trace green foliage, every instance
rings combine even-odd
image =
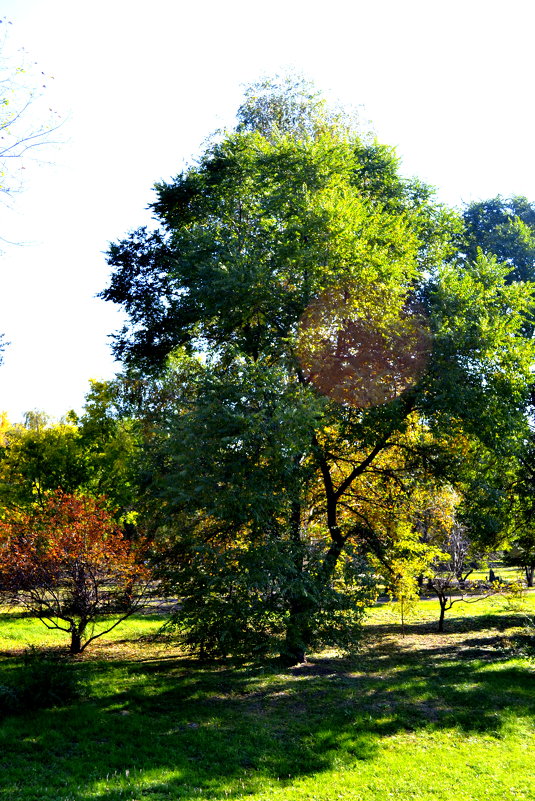
[[[80,697],[82,693],[82,687],[79,674],[74,663],[70,662],[61,654],[51,651],[42,650],[29,646],[24,653],[22,664],[17,675],[17,691],[22,705],[26,710],[43,708],[62,705],[69,703]]]
[[[385,585],[391,598],[395,603],[403,624],[408,617],[413,614],[420,596],[420,586],[422,581],[429,576],[433,575],[435,565],[447,555],[436,546],[423,541],[419,532],[406,523],[399,523],[396,529],[392,545],[389,550],[388,570],[384,576]]]
[[[24,425],[9,426],[4,432],[3,439],[0,449],[0,505],[6,507],[29,508],[33,503],[42,501],[47,491],[60,488],[67,492],[72,492],[87,480],[87,469],[76,426],[68,422],[52,424],[44,414],[35,412],[27,413]]]
[[[113,382],[92,382],[83,413],[79,418],[72,412],[57,424],[40,412],[27,412],[24,424],[10,425],[5,418],[0,426],[0,509],[30,509],[34,504],[42,505],[47,495],[57,490],[69,493],[81,490],[96,497],[106,495],[121,524],[130,528],[135,516],[135,457],[139,436],[133,423],[121,415],[119,389]]]
[[[83,413],[77,421],[79,440],[87,471],[83,488],[97,496],[105,495],[109,498],[112,506],[119,510],[122,525],[131,527],[135,519],[136,489],[136,457],[140,439],[135,423],[123,413],[120,387],[116,382],[91,380],[90,390],[86,396]]]
[[[204,344],[214,350],[234,348],[254,359],[264,352],[278,358],[288,353],[288,337],[295,333],[295,327],[310,298],[341,280],[358,282],[363,291],[379,282],[392,293],[392,303],[402,303],[409,284],[417,275],[419,251],[417,231],[425,214],[426,200],[414,209],[412,200],[401,201],[393,214],[370,202],[373,189],[366,171],[360,168],[365,156],[360,140],[347,141],[328,131],[311,140],[282,135],[271,141],[254,131],[233,134],[210,147],[197,165],[168,184],[159,184],[154,209],[169,235],[140,230],[110,249],[110,263],[115,270],[111,285],[101,296],[125,306],[132,321],[116,339],[116,352],[123,360],[145,367],[153,367],[179,344]],[[375,201],[383,201],[380,188],[374,194]]]
[[[277,648],[284,633],[283,616],[279,593],[280,582],[284,580],[288,567],[276,542],[257,542],[253,548],[238,544],[219,550],[209,545],[203,546],[194,541],[188,546],[182,540],[173,552],[176,562],[171,569],[172,586],[178,586],[183,597],[180,610],[169,625],[179,632],[182,642],[190,649],[204,657],[254,654],[258,656]]]
[[[238,129],[212,141],[196,163],[173,180],[158,184],[153,209],[161,225],[157,231],[139,230],[110,248],[111,283],[101,296],[122,306],[129,320],[115,339],[115,352],[134,373],[147,379],[143,392],[145,457],[141,518],[161,546],[164,579],[183,599],[179,616],[192,643],[210,642],[221,652],[243,648],[260,648],[257,635],[277,643],[284,630],[284,654],[295,661],[303,660],[306,648],[326,635],[330,619],[332,636],[340,637],[351,608],[356,619],[362,612],[357,600],[367,593],[369,571],[360,567],[343,587],[339,577],[348,564],[362,565],[370,554],[391,571],[393,530],[411,517],[408,510],[419,478],[428,474],[468,490],[482,460],[492,466],[511,457],[526,430],[525,408],[534,347],[521,333],[532,306],[531,286],[508,282],[508,269],[481,253],[472,263],[454,259],[460,220],[434,201],[429,187],[400,178],[393,150],[365,139],[300,82],[251,88],[240,111]],[[299,353],[304,316],[311,308],[325,311],[312,347],[330,346],[329,357],[344,377],[359,374],[362,382],[379,386],[377,404],[349,401],[322,385]],[[388,363],[414,363],[415,351],[408,346],[388,361],[408,320],[427,342],[418,355],[422,365],[404,385]]]
[[[535,574],[535,506],[534,499],[535,477],[534,462],[535,452],[533,438],[533,431],[524,444],[517,468],[510,482],[510,488],[507,520],[504,530],[507,540],[508,547],[504,554],[504,560],[507,565],[521,566],[524,570],[527,584],[532,588]]]
[[[297,627],[296,636],[302,636],[302,629],[306,630],[306,647],[318,648],[330,646],[352,651],[360,645],[364,610],[376,597],[376,582],[367,562],[350,547],[338,565],[332,581],[325,583],[320,580],[321,550],[317,547],[284,541],[272,534],[216,548],[212,542],[201,544],[198,537],[186,543],[183,536],[176,542],[172,551],[166,553],[167,567],[162,568],[160,575],[164,580],[167,573],[171,587],[179,587],[182,597],[180,608],[167,627],[177,632],[182,643],[203,657],[262,655],[284,652],[289,626]],[[300,616],[291,614],[292,602],[301,604]],[[306,573],[298,567],[304,560],[307,566]]]
[[[522,421],[528,398],[528,380],[533,348],[521,335],[522,326],[533,305],[530,285],[507,283],[508,269],[494,260],[480,255],[474,264],[461,269],[445,266],[432,298],[432,317],[435,336],[433,363],[428,374],[435,383],[426,399],[435,420],[438,412],[442,423],[447,414],[453,427],[462,407],[462,427],[492,449],[503,447],[504,452],[510,451],[511,439],[523,428]],[[483,409],[492,425],[487,428],[480,415]]]
[[[476,259],[478,249],[496,256],[499,261],[507,265],[509,272],[508,281],[533,281],[535,276],[534,270],[535,256],[535,206],[523,197],[513,197],[506,199],[499,196],[492,199],[473,203],[467,206],[463,214],[465,229],[463,247],[469,260]]]
[[[40,709],[66,705],[81,697],[83,691],[83,687],[80,675],[73,663],[68,661],[63,655],[55,651],[39,649],[30,645],[23,654],[22,660],[16,667],[12,667],[8,675],[8,684],[0,685],[0,717],[12,714],[22,714]]]

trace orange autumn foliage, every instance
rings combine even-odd
[[[45,499],[44,503],[30,512],[16,511],[0,522],[0,589],[15,599],[43,621],[50,628],[56,628],[71,634],[70,653],[80,653],[94,639],[108,632],[139,607],[147,591],[149,573],[130,543],[122,536],[105,505],[104,500],[80,494],[67,494],[57,491]],[[103,631],[95,632],[91,627],[101,616],[119,613],[119,618]]]

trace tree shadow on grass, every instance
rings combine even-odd
[[[471,632],[487,631],[491,629],[502,631],[521,626],[525,623],[526,613],[521,611],[508,613],[497,611],[473,616],[452,614],[446,617],[443,632],[439,633],[443,636],[450,634],[459,634]],[[366,627],[371,634],[386,635],[394,635],[398,636],[402,634],[423,637],[438,633],[438,613],[437,620],[428,620],[424,622],[410,622],[404,624],[403,631],[400,622],[390,622],[375,624],[371,624]]]
[[[383,738],[403,732],[457,728],[469,734],[484,734],[499,738],[509,716],[532,717],[535,711],[532,674],[496,653],[495,662],[462,659],[443,638],[425,638],[420,645],[399,643],[397,650],[381,639],[355,659],[316,658],[301,666],[283,670],[273,662],[253,666],[203,665],[184,658],[115,663],[80,663],[80,669],[92,673],[97,684],[93,697],[78,706],[53,709],[31,718],[6,719],[0,727],[0,750],[3,766],[0,782],[0,798],[15,799],[13,777],[38,771],[41,787],[49,788],[51,795],[41,794],[41,798],[111,801],[132,797],[198,799],[200,793],[215,799],[251,794],[267,779],[283,782],[376,758]],[[473,630],[457,649],[474,641]],[[476,632],[481,618],[473,618]]]
[[[0,612],[0,622],[6,623],[10,623],[18,619],[22,619],[33,618],[32,613],[27,610],[23,609],[18,609],[15,611]]]

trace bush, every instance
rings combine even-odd
[[[22,663],[13,669],[6,684],[0,685],[0,715],[21,714],[28,711],[59,706],[69,703],[82,695],[82,683],[76,665],[67,661],[64,656],[52,651],[42,650],[30,645],[23,655]]]
[[[11,686],[2,684],[0,687],[0,718],[10,714],[16,714],[20,706],[20,699],[15,689]]]
[[[519,656],[527,658],[531,660],[535,660],[535,620],[526,614],[522,631],[515,635],[509,642],[510,649],[515,656]]]

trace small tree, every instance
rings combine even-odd
[[[437,632],[443,632],[445,613],[451,609],[455,603],[474,603],[499,594],[516,595],[521,589],[519,584],[515,582],[507,583],[502,583],[498,580],[492,581],[475,581],[459,580],[453,571],[449,570],[438,572],[428,580],[428,588],[436,595],[439,602],[440,611]]]
[[[413,613],[420,598],[420,590],[419,586],[424,577],[432,574],[435,563],[446,555],[437,547],[421,541],[419,534],[407,521],[396,524],[389,550],[389,560],[383,564],[388,568],[383,573],[389,595],[396,604],[400,615],[403,634],[407,617]]]
[[[137,554],[117,529],[103,500],[79,494],[67,494],[57,491],[46,499],[45,503],[29,512],[21,511],[11,513],[8,518],[0,522],[0,587],[41,620],[48,627],[70,633],[70,654],[79,654],[95,639],[109,632],[141,606],[147,590],[148,570],[140,562]],[[104,616],[118,613],[119,617],[101,631],[95,631],[94,624]]]
[[[532,532],[526,532],[526,535],[520,537],[514,541],[511,548],[504,553],[503,561],[506,565],[521,568],[524,572],[526,584],[527,588],[533,588],[534,584],[535,570],[535,539]]]

